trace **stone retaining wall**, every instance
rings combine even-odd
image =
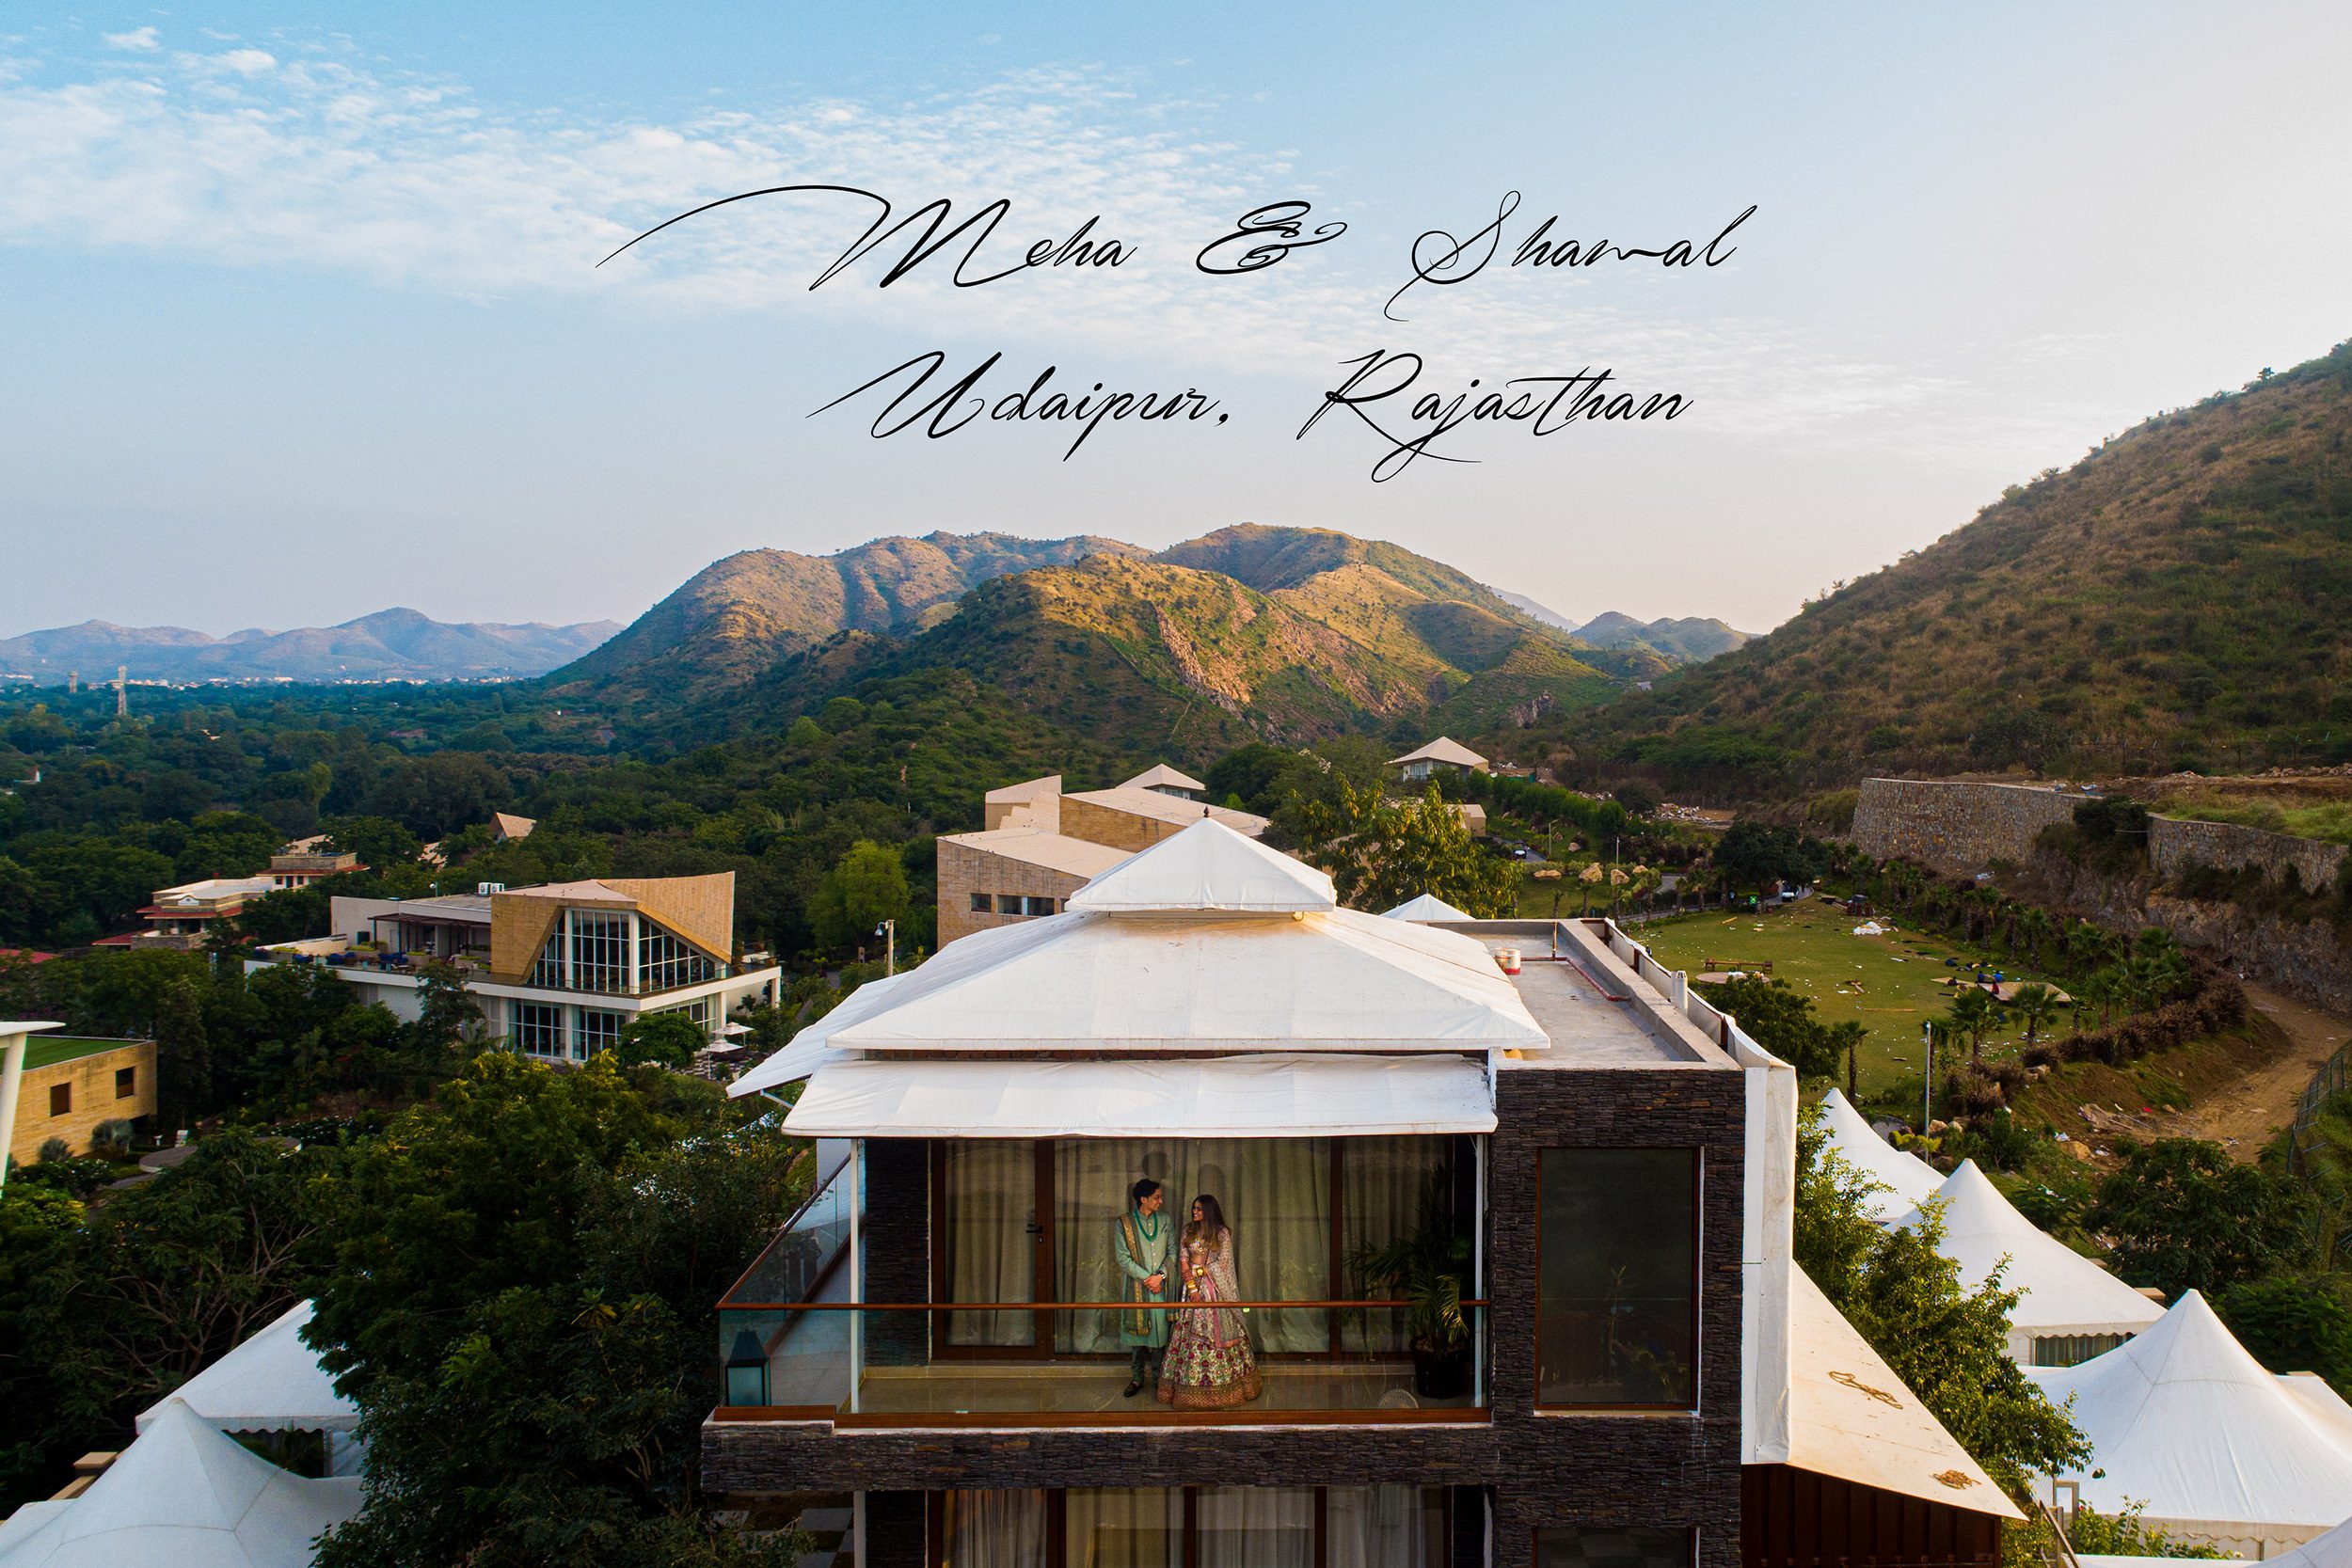
[[[2331,886],[2347,851],[2346,846],[2273,832],[2234,824],[2157,816],[2151,821],[2150,848],[2153,868],[2161,879],[2170,881],[2194,863],[2233,869],[2253,864],[2274,879],[2284,865],[2294,865],[2305,889]]]
[[[1973,876],[1997,859],[2022,863],[2027,858],[2042,829],[2055,822],[2071,822],[2074,811],[2087,797],[2039,786],[1875,778],[1861,783],[1851,836],[1857,847],[1877,859],[1902,858],[1949,875]]]

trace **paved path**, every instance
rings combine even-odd
[[[2221,1142],[2239,1160],[2250,1163],[2293,1118],[2296,1100],[2330,1055],[2352,1037],[2352,1022],[2307,1006],[2250,981],[2244,987],[2253,1006],[2284,1030],[2292,1044],[2288,1051],[2179,1116],[2176,1134]]]

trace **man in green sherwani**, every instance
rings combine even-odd
[[[1123,1394],[1131,1399],[1157,1381],[1169,1333],[1168,1314],[1146,1305],[1165,1301],[1175,1225],[1161,1216],[1166,1196],[1160,1183],[1146,1177],[1135,1182],[1130,1192],[1130,1206],[1115,1225],[1114,1254],[1122,1280],[1122,1302],[1128,1304],[1119,1312],[1120,1341],[1131,1350],[1131,1379]]]

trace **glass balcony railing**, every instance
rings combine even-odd
[[[1012,1426],[1249,1422],[1368,1423],[1484,1420],[1485,1302],[1464,1302],[1465,1343],[1449,1353],[1414,1347],[1407,1305],[1389,1300],[1172,1304],[1147,1309],[1160,1324],[1216,1311],[1210,1337],[1239,1331],[1248,1347],[1248,1375],[1237,1372],[1238,1348],[1229,1343],[1217,1353],[1228,1375],[1223,1388],[1163,1402],[1150,1389],[1129,1397],[1130,1353],[1122,1338],[1136,1309],[1118,1304],[862,1304],[824,1301],[757,1303],[739,1289],[720,1310],[720,1347],[726,1390],[720,1419],[823,1419],[844,1426]]]

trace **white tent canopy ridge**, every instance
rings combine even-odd
[[[1867,1206],[1882,1224],[1893,1224],[1932,1196],[1945,1179],[1931,1166],[1915,1156],[1892,1147],[1870,1127],[1841,1091],[1833,1087],[1820,1101],[1821,1121],[1829,1148],[1882,1190],[1870,1193]]]
[[[302,1301],[242,1342],[166,1398],[135,1418],[137,1430],[144,1433],[173,1402],[182,1402],[208,1423],[224,1431],[303,1431],[349,1432],[358,1424],[358,1407],[337,1391],[315,1354],[299,1337],[312,1316],[312,1303]]]
[[[1425,893],[1383,912],[1383,918],[1418,922],[1464,922],[1475,918],[1433,895]]]
[[[1183,1127],[1187,1136],[1288,1138],[1492,1132],[1497,1124],[1484,1062],[1461,1055],[1387,1056],[1320,1053],[1262,1053],[1197,1058],[1002,1061],[961,1058],[839,1058],[818,1067],[785,1123],[787,1132],[808,1137],[1070,1138],[1153,1136]]]

